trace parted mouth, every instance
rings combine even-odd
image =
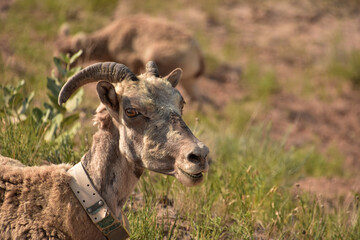
[[[166,175],[173,176],[175,175],[175,171],[173,169],[165,170],[167,169],[163,170],[159,170],[149,169],[150,170],[154,172],[155,172]]]
[[[194,174],[189,173],[180,168],[179,168],[182,173],[192,179],[197,180],[202,178],[203,177],[203,173],[201,172]]]

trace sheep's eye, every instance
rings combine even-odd
[[[126,115],[131,118],[138,116],[140,114],[136,109],[132,108],[129,108],[125,110]]]

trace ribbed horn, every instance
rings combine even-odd
[[[127,67],[125,65],[113,62],[101,62],[89,66],[85,68],[70,78],[62,88],[59,94],[58,101],[59,105],[60,105],[67,101],[74,92],[79,88],[84,85],[92,82],[96,82],[100,80],[106,80],[112,83],[120,82],[125,79],[128,79],[133,81],[137,81],[138,79],[132,71]]]
[[[159,74],[157,66],[155,62],[153,61],[149,61],[146,65],[146,72],[151,74],[152,75],[156,77],[159,77]]]

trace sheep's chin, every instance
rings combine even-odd
[[[195,186],[199,184],[203,181],[203,175],[200,177],[195,178],[190,176],[192,174],[189,174],[182,170],[178,168],[175,174],[176,179],[181,183],[186,186],[189,187]]]

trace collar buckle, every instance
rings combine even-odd
[[[70,182],[70,186],[75,195],[83,207],[86,213],[96,226],[104,235],[107,239],[112,240],[121,240],[126,239],[130,236],[130,232],[129,223],[124,213],[121,210],[120,219],[116,218],[108,206],[105,201],[97,191],[94,187],[85,170],[80,162],[79,162],[67,171],[72,177]]]

